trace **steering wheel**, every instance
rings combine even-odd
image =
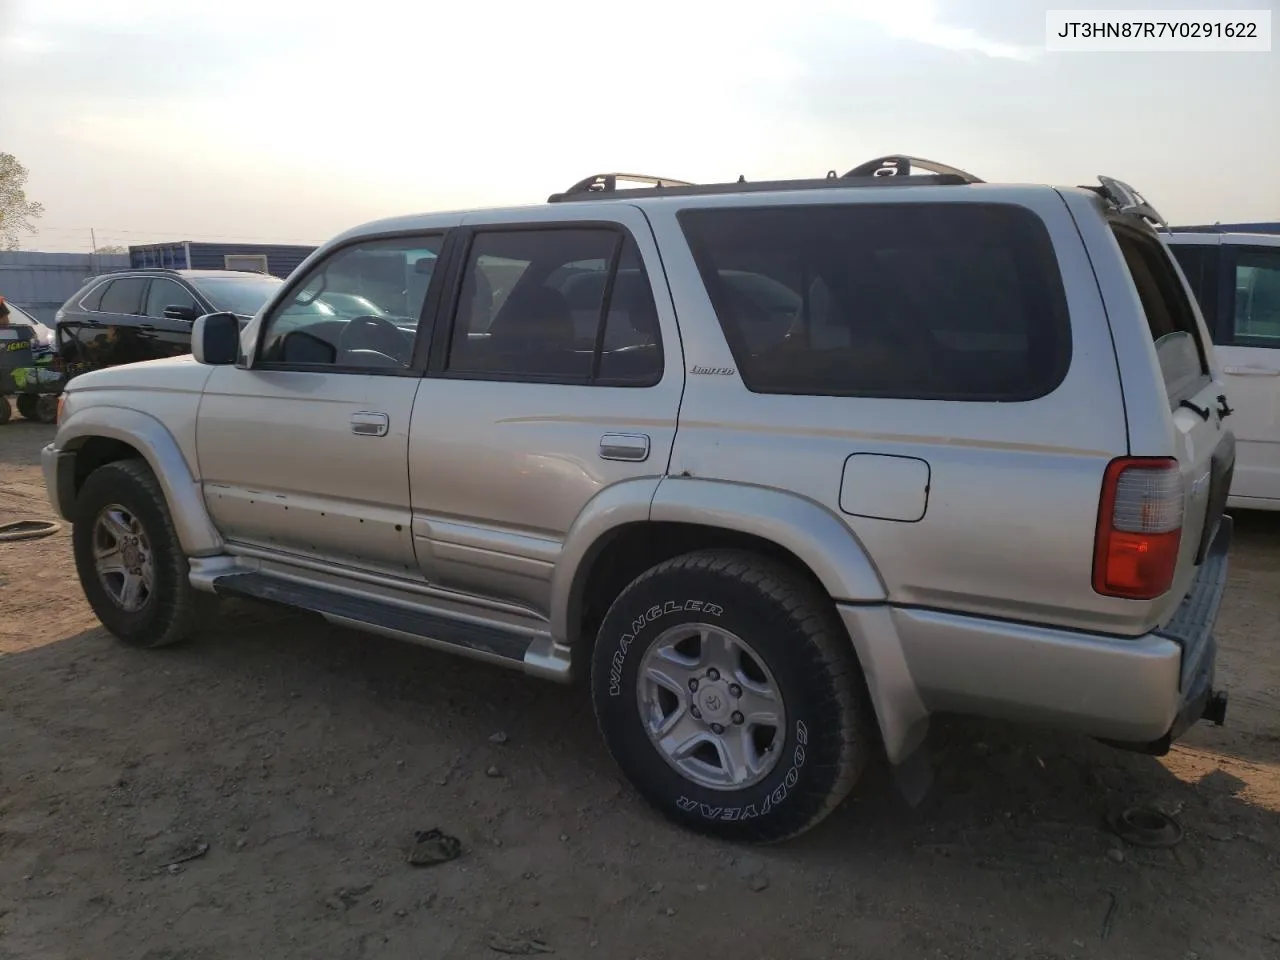
[[[409,361],[410,345],[401,329],[390,321],[382,317],[363,315],[351,319],[344,328],[339,338],[339,349],[344,352],[356,348],[368,348],[392,357],[400,363],[407,365]],[[357,334],[357,330],[362,334],[367,333],[367,337],[353,345],[351,341]]]

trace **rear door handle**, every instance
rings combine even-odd
[[[364,411],[351,414],[351,430],[353,434],[379,437],[387,435],[389,427],[389,418],[387,413]]]
[[[1255,366],[1235,365],[1228,365],[1223,368],[1226,374],[1245,376],[1267,376],[1271,377],[1280,376],[1280,370]]]
[[[650,439],[648,435],[610,433],[603,436],[600,441],[599,450],[599,458],[607,460],[641,462],[648,459],[650,448]]]

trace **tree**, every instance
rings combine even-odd
[[[37,232],[32,221],[42,216],[44,211],[42,204],[28,200],[25,189],[29,171],[11,154],[0,152],[0,249],[14,250],[18,248],[20,238],[25,234],[31,234]]]
[[[96,254],[125,254],[129,252],[125,246],[112,244],[100,246],[96,248]]]

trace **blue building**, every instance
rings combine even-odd
[[[1280,234],[1280,222],[1255,222],[1251,223],[1218,223],[1210,225],[1181,226],[1171,227],[1175,231],[1187,231],[1210,232]]]
[[[312,246],[294,245],[181,241],[129,246],[130,268],[213,269],[256,271],[286,278],[316,248]]]

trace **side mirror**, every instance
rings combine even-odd
[[[225,312],[202,315],[195,320],[192,332],[192,354],[197,362],[212,365],[231,365],[236,363],[239,352],[240,321],[236,314]]]
[[[194,322],[197,318],[197,311],[194,307],[188,306],[183,306],[172,305],[164,307],[164,317],[167,319],[184,322]]]

